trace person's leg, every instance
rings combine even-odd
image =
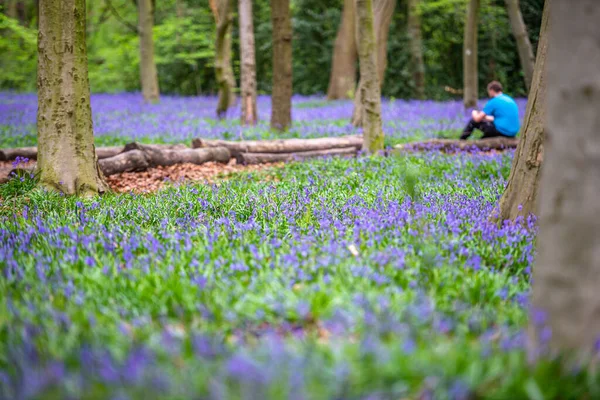
[[[483,121],[479,128],[483,133],[483,135],[482,139],[497,137],[508,137],[497,130],[493,122],[487,121]]]
[[[474,129],[480,129],[482,122],[477,122],[473,119],[471,119],[464,129],[462,134],[460,138],[462,140],[466,140],[472,133]]]

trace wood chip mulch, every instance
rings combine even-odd
[[[161,189],[168,185],[179,184],[186,182],[197,182],[211,184],[226,178],[232,174],[238,172],[256,172],[281,167],[284,163],[276,163],[252,165],[237,165],[234,158],[227,164],[222,164],[214,162],[210,162],[200,165],[191,164],[187,163],[164,167],[151,168],[142,172],[131,172],[112,175],[106,178],[107,181],[113,191],[121,193],[126,193],[130,192],[139,193],[147,193],[156,191]],[[0,183],[4,180],[13,169],[12,162],[0,162]],[[18,167],[31,167],[36,165],[32,162],[25,165],[22,164]]]

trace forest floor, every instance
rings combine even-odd
[[[498,225],[490,221],[509,174],[514,151],[498,153],[406,153],[401,156],[322,159],[256,167],[231,165],[177,166],[114,177],[115,192],[88,200],[35,190],[35,179],[11,180],[0,214],[0,398],[292,399],[511,399],[596,398],[598,377],[593,370],[563,370],[548,353],[540,352],[538,363],[532,364],[526,349],[526,331],[537,226],[534,217],[525,223]],[[99,145],[121,144],[135,140],[178,143],[197,137],[234,139],[273,138],[266,124],[240,132],[237,115],[215,122],[198,109],[198,99],[163,98],[159,105],[143,105],[138,95],[95,96],[92,100]],[[383,104],[385,127],[390,143],[455,135],[464,121],[461,103],[390,102]],[[294,126],[286,137],[338,136],[357,132],[347,124],[352,102],[324,103],[295,97]],[[33,99],[7,93],[12,102],[0,114],[0,144],[4,147],[35,145]],[[259,109],[269,110],[263,99]]]

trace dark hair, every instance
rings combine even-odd
[[[502,91],[503,89],[503,88],[500,82],[496,81],[493,81],[489,83],[487,87],[488,90],[491,90],[497,93]]]

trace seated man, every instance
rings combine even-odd
[[[483,139],[488,138],[501,136],[508,137],[515,137],[520,129],[520,124],[518,106],[512,98],[502,92],[502,86],[498,81],[494,81],[488,84],[487,91],[491,99],[485,106],[483,111],[473,110],[471,120],[465,128],[460,140],[466,140],[472,133],[474,129],[480,129],[483,133]]]

